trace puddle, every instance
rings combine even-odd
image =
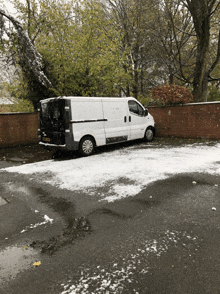
[[[24,163],[28,163],[41,161],[51,159],[53,152],[47,150],[42,148],[39,144],[35,144],[28,146],[22,146],[12,147],[0,149],[0,161],[4,161],[17,163],[21,164]]]
[[[2,251],[0,251],[0,285],[9,280],[14,279],[17,275],[23,271],[33,267],[33,263],[37,260],[38,260],[39,253],[35,250],[32,248],[26,246],[24,247],[11,246],[6,248]]]
[[[82,237],[87,233],[92,233],[91,225],[89,221],[86,217],[75,218],[76,215],[74,203],[67,199],[60,197],[51,196],[49,193],[41,188],[30,187],[18,182],[13,183],[8,181],[7,184],[2,184],[2,186],[5,190],[5,192],[9,191],[15,195],[17,192],[19,198],[28,202],[28,203],[39,217],[43,217],[42,221],[32,224],[25,226],[20,233],[24,233],[30,230],[30,229],[34,229],[40,226],[48,224],[51,225],[55,223],[54,229],[55,235],[52,231],[49,235],[46,235],[46,239],[35,240],[30,244],[30,247],[40,250],[41,253],[47,253],[51,255],[65,245],[73,243],[77,238]],[[59,229],[57,229],[58,221],[60,219],[60,224]],[[57,234],[60,230],[61,234]],[[0,263],[1,261],[1,254],[0,256]]]
[[[131,216],[116,212],[110,209],[106,208],[103,208],[95,210],[93,213],[90,214],[97,213],[95,212],[102,214],[108,215],[119,218],[120,219],[127,219],[131,218]]]
[[[152,200],[138,199],[133,199],[132,202],[135,202],[141,204],[143,206],[148,207],[152,207],[153,205],[157,205],[161,204],[161,201],[156,200]]]
[[[68,244],[72,244],[77,238],[86,236],[85,235],[85,233],[91,233],[92,231],[91,225],[89,220],[84,217],[82,217],[78,219],[77,218],[69,220],[68,224],[62,234],[55,237],[50,238],[49,240],[45,240],[41,241],[37,240],[31,243],[30,246],[34,248],[39,248],[41,249],[41,253],[47,253],[51,255],[62,247],[67,245]]]

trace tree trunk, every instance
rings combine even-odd
[[[193,89],[194,101],[198,102],[199,101],[207,101],[208,89],[208,78],[210,70],[210,65],[208,65],[209,55],[208,57],[210,46],[210,32],[211,28],[210,24],[212,15],[212,10],[216,2],[216,0],[209,1],[205,0],[185,0],[187,4],[187,7],[192,15],[194,26],[196,32],[197,38],[197,47],[196,64],[194,73],[193,84]]]
[[[208,93],[208,77],[204,76],[200,83],[195,83],[193,86],[193,93],[192,93],[194,97],[194,102],[205,102],[207,101]]]
[[[194,101],[196,102],[203,101],[207,101],[208,89],[208,77],[207,62],[209,46],[209,36],[206,36],[207,38],[200,41],[200,44],[198,44],[197,51],[196,67],[195,68],[193,83],[193,91]]]
[[[139,80],[138,66],[136,65],[138,64],[137,60],[134,60],[134,68],[133,79],[133,83],[132,90],[134,98],[136,98],[137,100],[138,96]]]
[[[175,84],[174,83],[174,76],[171,72],[169,75],[169,85]]]

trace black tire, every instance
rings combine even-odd
[[[154,137],[154,133],[155,135],[153,128],[148,128],[145,133],[144,139],[146,142],[150,142],[153,141]]]
[[[81,139],[83,140],[80,141],[79,150],[80,155],[84,156],[88,156],[92,154],[93,154],[95,147],[95,143],[92,137],[88,136],[85,137]]]

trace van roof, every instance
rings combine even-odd
[[[41,102],[45,102],[53,100],[57,100],[61,99],[77,101],[80,100],[86,100],[91,101],[91,100],[95,101],[110,100],[120,101],[137,100],[133,97],[97,97],[79,96],[61,96],[57,97],[47,98],[40,101]]]

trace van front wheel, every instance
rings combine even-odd
[[[153,141],[154,137],[154,130],[152,128],[148,128],[145,133],[144,140],[148,142],[149,142]]]
[[[88,156],[92,154],[94,152],[95,146],[94,140],[92,138],[88,136],[87,136],[83,138],[80,143],[79,150],[80,154],[83,156]]]

